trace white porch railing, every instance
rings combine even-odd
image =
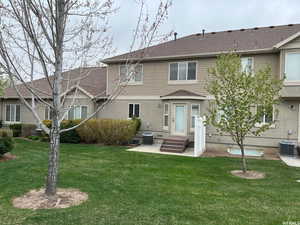
[[[194,138],[194,155],[195,157],[199,157],[205,150],[206,144],[205,146],[206,140],[206,128],[204,123],[205,121],[205,116],[201,117],[196,117],[195,120]]]

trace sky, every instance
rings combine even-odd
[[[160,31],[162,33],[167,33],[170,31],[176,31],[179,38],[190,34],[202,32],[202,28],[207,32],[219,31],[275,25],[279,25],[300,23],[300,0],[213,0],[174,0],[169,12],[168,20],[163,25]],[[132,39],[132,35],[138,16],[138,8],[134,2],[135,0],[116,0],[116,4],[119,6],[119,10],[111,20],[111,29],[113,36],[113,44],[116,49],[115,55],[128,51]],[[154,12],[158,4],[158,0],[147,0],[148,9],[150,14]]]

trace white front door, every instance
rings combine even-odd
[[[173,106],[173,110],[172,129],[172,134],[175,135],[180,135],[184,136],[186,135],[187,125],[187,111],[186,104],[174,104]]]

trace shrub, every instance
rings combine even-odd
[[[39,136],[31,135],[32,136],[28,136],[27,138],[35,141],[38,140],[40,140],[40,137]]]
[[[14,145],[12,137],[13,136],[13,132],[9,129],[0,129],[0,156],[4,155],[5,153],[9,152],[13,149]]]
[[[136,128],[135,134],[137,134],[140,129],[141,125],[141,119],[134,117],[133,116],[132,120],[135,124],[135,130]]]
[[[11,129],[5,128],[0,128],[0,137],[13,137],[13,131]]]
[[[22,124],[21,123],[18,123],[14,124],[10,124],[9,127],[13,132],[13,137],[20,137],[21,135],[22,128]]]
[[[76,129],[82,141],[89,143],[102,143],[111,145],[112,144],[122,144],[127,143],[135,136],[138,125],[138,122],[131,120],[126,120],[104,119],[91,119],[78,128]]]
[[[61,133],[60,140],[61,143],[79,143],[81,140],[79,135],[76,129],[74,129],[63,133]],[[69,128],[75,126],[75,125],[79,124],[80,120],[63,120],[61,124],[61,129]],[[43,123],[49,128],[51,128],[52,121],[50,120],[44,120]],[[50,139],[44,138],[43,138],[45,141]]]
[[[36,125],[34,124],[23,124],[21,129],[21,133],[22,137],[26,137],[31,136],[33,135],[35,128],[36,130]]]

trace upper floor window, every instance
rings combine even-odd
[[[68,119],[71,120],[79,119],[83,119],[87,118],[87,114],[88,108],[87,106],[74,106],[69,110],[68,115]]]
[[[300,53],[287,53],[285,56],[285,72],[286,80],[289,81],[300,81]]]
[[[170,67],[169,72],[170,70],[169,80],[173,81],[182,80],[182,81],[187,80],[196,80],[196,62],[179,62],[175,63],[170,63]]]
[[[253,58],[251,57],[242,57],[241,59],[241,63],[242,71],[248,74],[252,74],[253,72]]]
[[[135,118],[133,117],[139,118],[140,114],[140,104],[129,104],[129,118]]]
[[[123,83],[127,82],[130,83],[142,83],[143,79],[143,68],[142,64],[137,64],[139,65],[134,64],[132,65],[120,65],[120,81]]]
[[[7,104],[6,107],[6,115],[5,120],[8,122],[20,122],[20,105],[18,104]]]

